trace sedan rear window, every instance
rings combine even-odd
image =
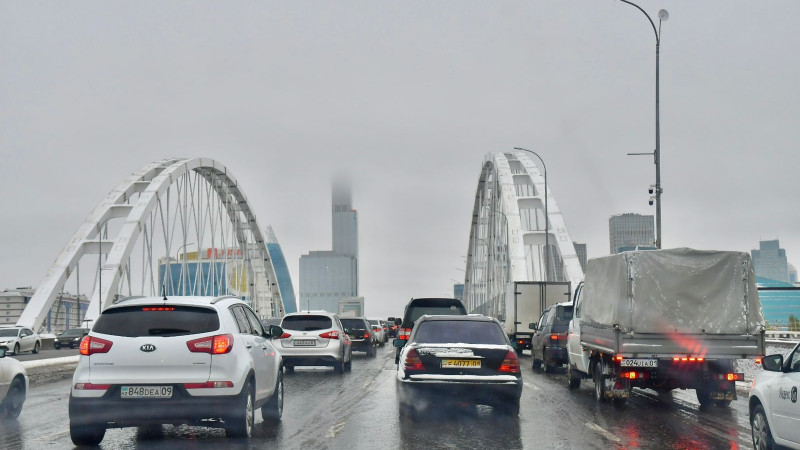
[[[326,316],[298,315],[296,316],[288,316],[284,317],[281,326],[284,329],[298,331],[314,331],[332,328],[333,323],[330,317]]]
[[[415,330],[415,335],[412,339],[418,343],[440,344],[446,343],[487,344],[498,345],[502,345],[507,343],[505,334],[500,326],[494,322],[464,321],[440,321],[426,321],[421,323]]]
[[[218,315],[214,309],[186,306],[152,305],[142,305],[142,306],[115,308],[104,311],[99,318],[93,328],[93,332],[111,335],[129,337],[152,336],[178,336],[205,333],[218,330],[220,326]]]

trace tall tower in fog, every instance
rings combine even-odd
[[[358,250],[358,221],[357,212],[352,206],[351,186],[348,180],[336,179],[332,187],[332,251],[312,251],[300,257],[300,310],[322,310],[338,313],[339,300],[358,296],[359,289]]]

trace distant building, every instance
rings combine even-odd
[[[609,220],[610,246],[610,253],[613,254],[619,253],[621,248],[642,248],[647,247],[652,248],[655,242],[655,237],[654,216],[650,215],[643,215],[632,213],[625,213],[612,216]]]
[[[453,289],[454,294],[454,298],[461,300],[463,300],[464,288],[464,284],[462,283],[457,283],[459,284],[454,284]]]
[[[339,309],[339,300],[358,297],[359,293],[358,240],[358,228],[357,211],[352,208],[351,191],[349,184],[342,182],[334,182],[332,192],[332,251],[312,251],[300,257],[300,308],[306,310],[323,310],[336,313]]]
[[[35,331],[51,333],[59,333],[69,328],[75,328],[79,327],[88,307],[88,300],[86,296],[67,293],[59,293],[40,329]],[[25,307],[33,296],[35,289],[28,287],[13,289],[0,292],[0,325],[15,325]]]
[[[792,289],[793,285],[789,283],[769,279],[757,276],[756,280],[759,290],[758,294],[761,302],[763,316],[770,328],[784,330],[788,328],[789,324],[789,315],[800,317],[800,289]]]
[[[792,264],[788,264],[789,276],[789,282],[794,284],[798,283],[798,273],[796,268]]]
[[[580,263],[581,268],[584,272],[586,271],[587,255],[587,244],[577,243],[573,242],[574,247]]]
[[[279,243],[271,226],[267,226],[267,242],[266,246],[277,278],[278,285],[286,314],[296,312],[297,308],[293,285],[287,263]]]
[[[752,250],[751,253],[756,276],[787,283],[789,282],[789,266],[785,252],[785,250],[780,248],[779,239],[764,241],[759,241],[759,250]]]

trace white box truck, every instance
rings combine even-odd
[[[531,342],[534,331],[533,326],[539,321],[541,314],[554,304],[569,301],[571,294],[571,283],[567,282],[520,281],[508,283],[505,290],[503,316],[498,318],[503,325],[505,331],[511,341],[516,343],[518,351],[525,349],[531,349]]]
[[[626,252],[588,261],[584,283],[577,288],[574,299],[574,315],[569,327],[567,377],[570,388],[577,388],[583,378],[593,379],[596,399],[603,401],[611,399],[622,404],[630,395],[633,387],[649,388],[663,393],[678,388],[695,390],[701,405],[727,405],[736,398],[735,381],[743,380],[743,374],[734,372],[734,359],[760,358],[764,353],[764,322],[750,257],[748,253],[725,251],[701,251],[684,248],[680,249]]]

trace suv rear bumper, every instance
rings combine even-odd
[[[342,360],[333,356],[327,355],[313,356],[309,355],[305,356],[288,356],[284,355],[283,360],[284,366],[288,367],[303,366],[333,366]]]
[[[73,425],[105,424],[109,427],[123,427],[150,424],[179,423],[191,423],[206,419],[221,419],[237,410],[241,402],[240,395],[220,396],[192,396],[182,387],[175,386],[173,397],[168,399],[123,399],[119,397],[119,386],[110,388],[101,398],[81,398],[70,395],[69,402],[69,421]]]

